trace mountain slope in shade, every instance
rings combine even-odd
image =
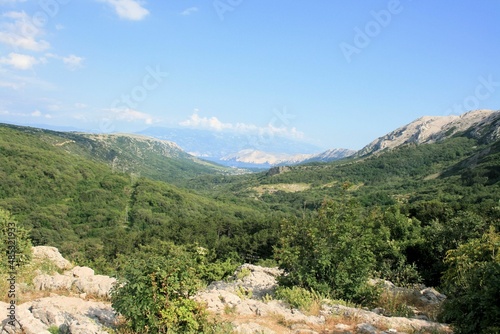
[[[395,148],[407,144],[419,144],[432,143],[452,136],[460,132],[471,130],[471,135],[480,136],[491,135],[491,141],[499,137],[498,122],[500,115],[500,111],[484,110],[475,110],[463,114],[459,116],[454,115],[444,116],[424,116],[381,137],[373,141],[358,152],[356,156],[361,156],[376,153],[381,151]]]

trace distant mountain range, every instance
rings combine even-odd
[[[55,143],[66,150],[72,150],[109,163],[112,167],[125,172],[136,172],[135,166],[141,166],[141,172],[146,176],[167,181],[174,180],[179,170],[186,170],[185,177],[203,172],[222,172],[227,173],[242,172],[234,169],[224,169],[223,166],[241,168],[269,168],[274,166],[293,165],[316,162],[328,162],[352,156],[359,157],[376,154],[406,145],[434,143],[458,134],[463,134],[490,142],[500,138],[500,111],[476,110],[459,115],[441,116],[424,116],[373,141],[357,152],[349,149],[337,148],[321,152],[321,148],[299,141],[276,136],[264,138],[257,135],[245,135],[228,132],[216,132],[206,130],[152,127],[135,134],[89,134],[77,132],[59,132],[44,130],[61,138],[61,142]],[[25,128],[35,132],[42,130],[34,128]],[[169,175],[163,174],[166,170],[170,171]]]
[[[385,135],[373,141],[357,152],[349,149],[335,148],[323,152],[316,146],[297,141],[279,137],[264,139],[257,136],[247,136],[231,133],[189,129],[150,128],[140,132],[141,134],[175,142],[184,150],[195,156],[227,166],[247,168],[268,168],[273,166],[288,165],[316,162],[328,162],[352,156],[366,156],[410,144],[423,144],[435,142],[469,130],[476,136],[486,133],[494,139],[499,137],[499,126],[500,112],[489,110],[474,110],[461,115],[437,116],[424,116]]]
[[[245,135],[228,132],[217,132],[205,130],[152,127],[138,133],[140,134],[174,142],[187,152],[197,157],[218,163],[227,166],[249,168],[266,168],[277,165],[286,165],[317,161],[327,162],[343,158],[352,155],[355,151],[344,149],[332,149],[321,153],[321,147],[299,141],[276,136],[274,137],[254,135]]]
[[[328,162],[348,157],[356,153],[354,150],[342,149],[333,149],[317,154],[276,154],[250,149],[240,151],[234,154],[230,154],[221,158],[221,160],[232,166],[247,167],[268,167],[286,165],[294,165],[302,163],[315,162]]]

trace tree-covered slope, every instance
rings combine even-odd
[[[130,252],[140,244],[146,244],[152,239],[170,240],[179,243],[198,243],[226,256],[232,251],[243,256],[254,253],[269,256],[271,252],[271,234],[266,232],[276,221],[266,208],[227,201],[223,198],[215,199],[194,193],[163,182],[120,172],[103,163],[63,149],[57,144],[60,138],[49,133],[32,133],[9,127],[0,127],[0,207],[11,212],[15,218],[31,230],[31,237],[34,245],[51,245],[59,247],[66,256],[82,261],[111,261],[119,254]]]
[[[68,153],[108,164],[116,171],[133,174],[171,183],[181,184],[185,180],[203,174],[213,174],[218,173],[227,174],[235,171],[199,159],[186,153],[174,143],[138,135],[120,134],[90,134],[71,132],[59,132],[34,128],[0,124],[1,129],[9,129],[28,134],[39,140]],[[8,135],[7,131],[2,135]]]

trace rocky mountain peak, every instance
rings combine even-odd
[[[478,110],[470,111],[461,115],[435,116],[423,116],[410,123],[399,128],[375,140],[359,151],[357,155],[360,156],[379,152],[383,150],[395,148],[407,144],[421,144],[432,143],[449,137],[459,132],[463,132],[474,128],[478,134],[484,134],[481,130],[492,124],[496,123],[500,117],[500,111],[484,110]],[[498,123],[496,126],[498,134]]]

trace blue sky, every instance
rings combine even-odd
[[[152,126],[201,128],[216,131],[272,134],[314,143],[324,148],[360,148],[374,139],[421,116],[458,114],[471,109],[500,109],[500,2],[491,0],[436,1],[394,0],[387,1],[223,0],[196,1],[192,0],[157,1],[113,0],[0,0],[0,122],[23,124],[46,124],[71,127],[98,132],[122,131],[133,132]]]

